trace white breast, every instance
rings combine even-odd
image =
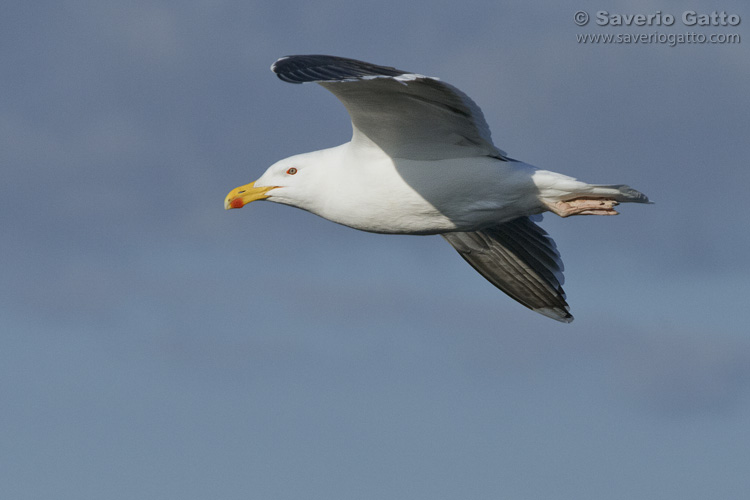
[[[457,230],[464,231],[474,230],[532,213],[539,203],[531,176],[534,169],[522,163],[502,161],[489,157],[479,157],[424,161],[393,159],[376,149],[356,150],[344,145],[329,151],[335,152],[325,166],[326,181],[318,184],[319,199],[313,206],[305,208],[329,220],[361,230],[384,233],[431,234]]]

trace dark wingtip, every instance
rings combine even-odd
[[[531,310],[540,314],[544,316],[566,324],[570,323],[575,319],[570,313],[567,307],[564,309],[557,307],[543,307],[541,308],[530,308]]]
[[[271,65],[271,70],[283,81],[290,83],[298,83],[357,79],[369,76],[380,76],[391,77],[406,74],[407,72],[391,67],[376,65],[358,60],[334,56],[313,54],[315,55],[293,55],[280,58]]]

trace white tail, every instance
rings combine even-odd
[[[539,199],[547,209],[563,217],[574,215],[614,215],[618,213],[612,208],[620,203],[651,203],[646,195],[626,185],[597,185],[584,183],[568,176],[549,171],[539,170],[532,175],[533,180],[539,191]]]

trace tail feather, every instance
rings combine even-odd
[[[585,194],[586,197],[598,197],[610,199],[623,203],[627,202],[634,203],[651,203],[648,197],[644,194],[634,189],[627,185],[621,184],[623,185],[588,185],[588,190]]]
[[[540,200],[546,203],[555,203],[561,201],[568,201],[581,198],[592,199],[602,198],[616,201],[620,203],[651,203],[646,195],[624,184],[611,185],[589,184],[565,175],[545,170],[536,170],[532,178],[538,190]]]

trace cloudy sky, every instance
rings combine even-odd
[[[541,2],[366,2],[278,0],[104,1],[9,1],[0,18],[0,217],[0,450],[0,497],[17,499],[248,498],[288,499],[381,498],[663,499],[740,498],[750,489],[750,311],[750,233],[744,213],[750,176],[750,13],[745,2]],[[276,159],[348,141],[351,128],[344,108],[321,87],[282,84],[267,68],[277,57],[298,52],[342,55],[440,77],[467,92],[483,109],[497,145],[518,159],[595,183],[627,183],[651,196],[656,205],[623,206],[619,217],[545,218],[543,225],[555,239],[566,263],[566,290],[576,321],[566,326],[530,312],[485,282],[441,238],[374,235],[355,231],[288,207],[263,202],[226,213],[222,199],[231,188],[254,180]],[[576,34],[741,35],[740,44],[580,44]],[[598,26],[596,11],[626,14],[671,13],[672,26]],[[684,26],[682,12],[738,14],[739,26]],[[588,26],[573,23],[578,9],[590,13]]]

